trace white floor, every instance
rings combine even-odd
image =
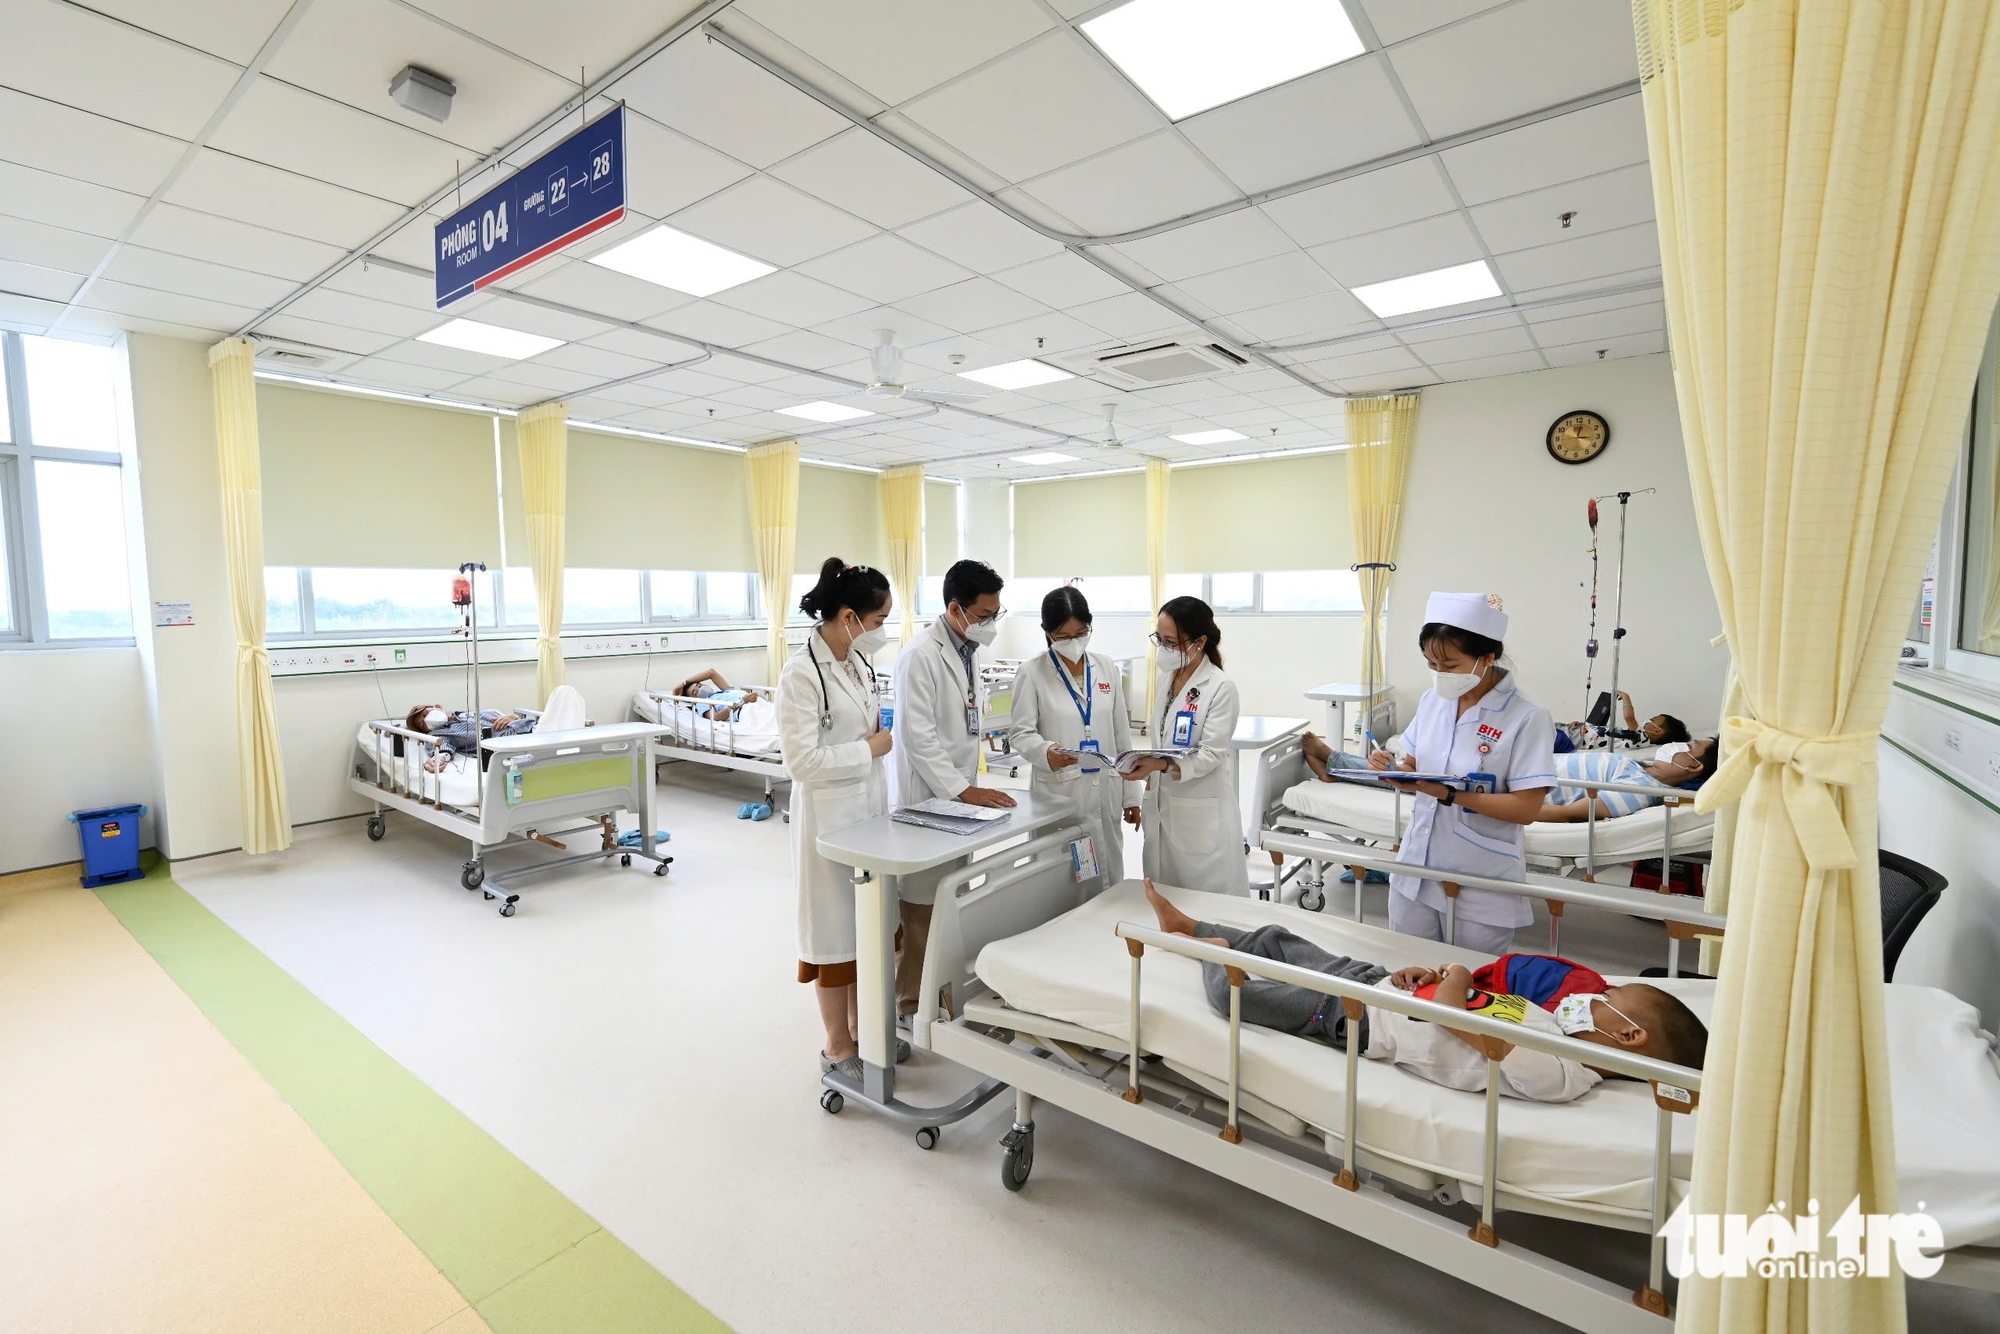
[[[833,1118],[817,1107],[818,1022],[809,994],[797,984],[788,825],[732,818],[759,791],[754,779],[681,765],[666,770],[660,807],[676,861],[668,879],[612,866],[525,882],[519,915],[507,921],[456,882],[465,847],[392,812],[386,841],[369,844],[358,819],[305,828],[291,851],[268,859],[230,855],[176,865],[176,878],[220,916],[656,1266],[743,1334],[782,1331],[1054,1331],[1102,1327],[1340,1331],[1556,1330],[1546,1319],[1059,1111],[1039,1110],[1035,1175],[1018,1196],[1001,1188],[997,1142],[1011,1118],[1011,1099],[999,1098],[924,1154],[907,1131],[857,1109]],[[1664,959],[1656,929],[1623,922],[1565,931],[1564,949],[1610,970]],[[1533,1231],[1575,1247],[1578,1261],[1634,1284],[1643,1276],[1642,1242],[1544,1223]],[[1989,1324],[1997,1311],[1987,1296],[1934,1291],[1912,1297],[1912,1329]],[[967,1074],[919,1052],[898,1087],[915,1101],[942,1101],[972,1083]],[[1546,947],[1531,927],[1522,947]],[[1328,912],[1349,902],[1335,889]]]

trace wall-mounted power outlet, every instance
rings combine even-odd
[[[1962,752],[1963,746],[1962,734],[1957,730],[1947,730],[1944,735],[1945,746],[1953,752]]]

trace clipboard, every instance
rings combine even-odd
[[[1384,771],[1353,769],[1328,769],[1328,777],[1333,780],[1380,787],[1387,781],[1410,782],[1426,781],[1439,783],[1460,791],[1467,790],[1469,784],[1467,776],[1390,770]]]

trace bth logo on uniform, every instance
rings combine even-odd
[[[1502,730],[1489,723],[1481,723],[1476,731],[1480,740],[1490,744],[1499,742],[1504,734]]]

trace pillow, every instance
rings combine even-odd
[[[535,726],[535,733],[555,732],[579,729],[586,725],[586,710],[583,698],[575,686],[563,685],[553,690]]]

